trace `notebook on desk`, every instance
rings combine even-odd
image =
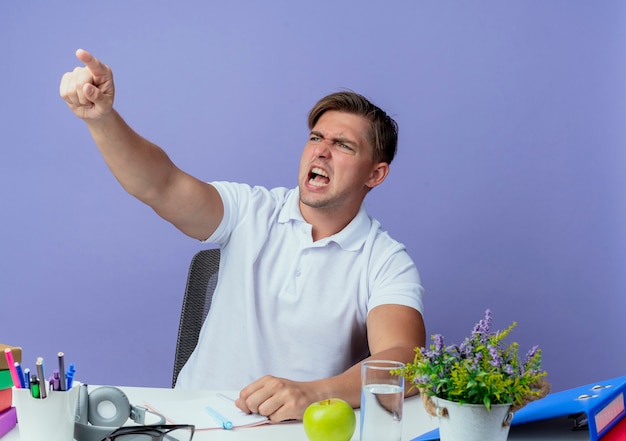
[[[182,400],[154,400],[144,403],[149,409],[163,415],[167,421],[173,424],[194,424],[197,430],[226,429],[256,426],[270,422],[267,417],[255,414],[246,414],[234,405],[234,401],[240,392],[226,392],[222,393],[208,392],[206,397]]]
[[[608,440],[617,432],[626,431],[625,423],[626,409],[626,376],[623,376],[566,390],[561,392],[552,393],[541,399],[530,403],[515,413],[512,423],[513,426],[560,417],[572,417],[572,429],[577,423],[583,430],[586,426],[591,441]],[[434,430],[411,440],[414,441],[431,441],[440,439],[438,430]],[[625,440],[626,436],[621,438],[618,436],[612,440]]]

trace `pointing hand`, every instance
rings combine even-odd
[[[68,72],[63,75],[60,86],[60,95],[68,105],[75,115],[83,119],[97,119],[110,112],[113,106],[114,94],[114,83],[111,69],[85,50],[80,49],[75,52],[77,57],[86,67],[76,67],[72,72]]]

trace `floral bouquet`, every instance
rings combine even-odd
[[[518,323],[513,322],[511,326],[503,331],[491,332],[491,311],[487,310],[484,318],[475,325],[471,335],[459,345],[445,346],[443,336],[434,334],[430,348],[416,348],[416,355],[413,363],[408,363],[402,374],[420,390],[428,411],[434,415],[434,405],[430,399],[433,396],[462,404],[483,404],[489,410],[494,404],[510,404],[513,410],[517,410],[529,402],[543,397],[548,393],[550,388],[545,378],[547,374],[541,367],[541,350],[536,346],[529,350],[522,362],[518,356],[519,344],[514,342],[506,346],[503,341]]]

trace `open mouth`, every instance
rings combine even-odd
[[[318,187],[322,187],[328,185],[330,181],[328,175],[325,171],[317,167],[313,167],[309,175],[309,184]]]

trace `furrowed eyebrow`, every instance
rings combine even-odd
[[[354,147],[358,146],[356,142],[346,138],[334,138],[332,139],[333,143],[337,143],[349,145]],[[326,139],[322,133],[318,131],[311,131],[310,135],[313,135],[322,139]]]
[[[357,143],[351,140],[343,138],[336,138],[333,140],[337,143],[345,144],[350,146],[355,147],[357,146]]]

